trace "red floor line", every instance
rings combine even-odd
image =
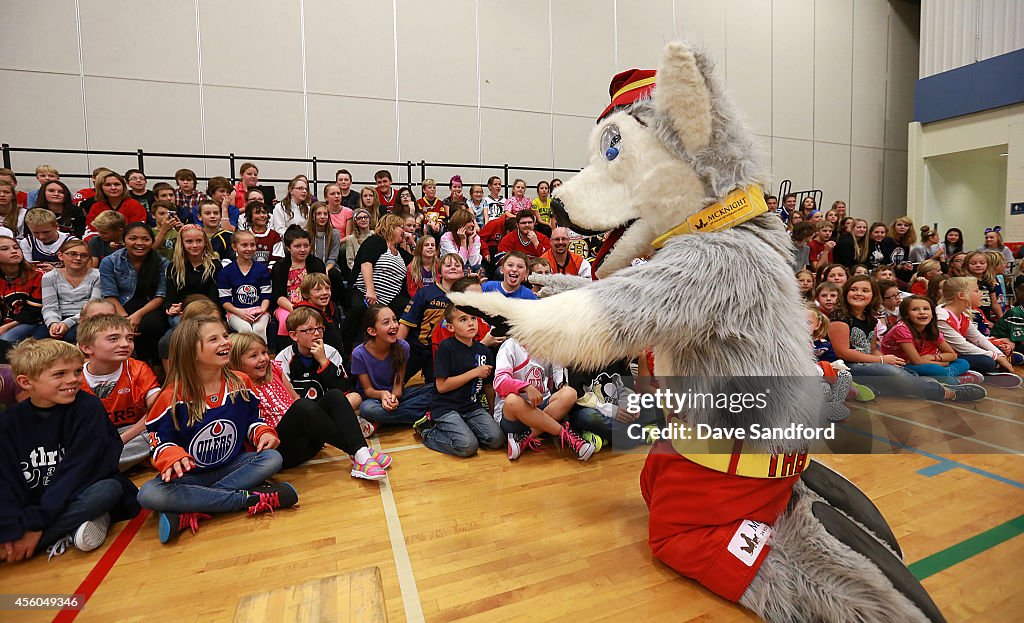
[[[84,595],[84,607],[88,606],[89,601],[94,593],[151,514],[150,510],[142,510],[136,517],[129,522],[117,537],[114,542],[95,565],[86,577],[73,593]],[[81,610],[62,610],[53,618],[53,623],[70,623],[76,618]]]

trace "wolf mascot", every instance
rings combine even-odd
[[[779,218],[765,212],[762,190],[767,178],[758,151],[704,55],[680,43],[669,44],[657,75],[637,71],[617,76],[610,104],[590,137],[590,165],[556,191],[552,207],[559,221],[584,234],[611,231],[599,257],[598,282],[551,275],[544,279],[546,297],[538,301],[511,300],[491,293],[450,294],[452,301],[506,320],[513,335],[540,359],[592,370],[653,347],[659,377],[815,377],[803,312],[790,265],[793,250]],[[651,450],[641,476],[641,489],[650,510],[650,546],[659,560],[725,598],[738,602],[770,622],[944,621],[941,613],[904,564],[894,535],[876,508],[856,487],[821,464],[807,459],[805,441],[775,441],[765,447],[739,444],[723,456],[703,454],[684,441],[660,442]],[[789,404],[759,412],[764,426],[817,425],[818,414],[794,396]],[[688,422],[731,427],[712,411],[683,413]],[[646,256],[651,260],[632,267],[631,259]]]

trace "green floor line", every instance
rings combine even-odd
[[[1015,537],[1024,533],[1024,514],[1015,518],[909,565],[909,569],[919,580],[923,580]]]

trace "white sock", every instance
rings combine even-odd
[[[357,451],[354,458],[357,464],[365,464],[371,457],[370,451],[368,447],[364,446]]]

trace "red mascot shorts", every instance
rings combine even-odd
[[[751,478],[727,474],[701,466],[676,453],[667,442],[660,442],[648,455],[640,480],[642,494],[649,508],[649,542],[654,556],[681,574],[695,580],[713,592],[733,602],[738,601],[752,580],[771,548],[767,543],[771,533],[771,526],[786,508],[798,475],[785,478]]]

